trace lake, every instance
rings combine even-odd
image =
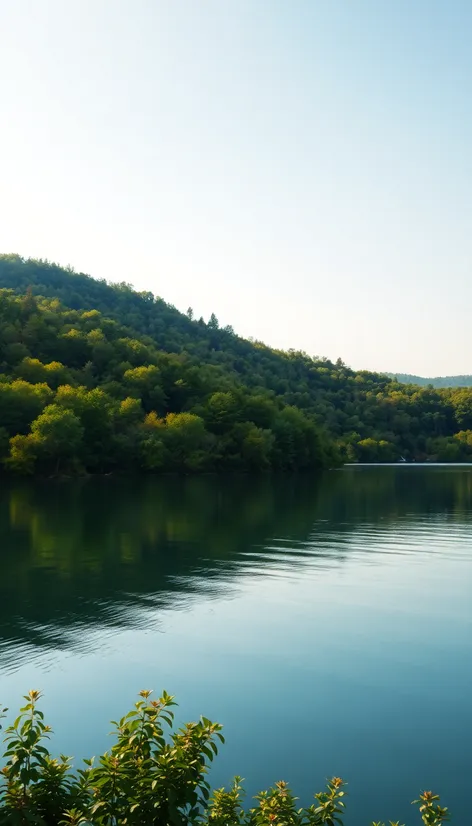
[[[240,773],[249,796],[279,779],[287,779],[304,805],[330,775],[337,774],[349,781],[348,821],[356,826],[378,819],[420,820],[409,804],[421,788],[433,788],[453,811],[455,822],[467,820],[472,754],[472,466],[403,467],[349,467],[314,478],[233,478],[99,479],[74,482],[2,482],[0,497],[0,703],[16,711],[23,693],[33,687],[44,690],[43,708],[55,730],[54,749],[80,757],[96,754],[110,745],[108,721],[127,711],[141,687],[176,693],[181,721],[205,715],[224,724],[227,741],[212,769],[212,784],[221,785]]]

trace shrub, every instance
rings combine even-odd
[[[243,807],[243,792],[240,778],[236,778],[230,790],[218,789],[211,795],[206,775],[220,744],[224,742],[220,725],[205,718],[174,731],[173,698],[165,692],[158,700],[151,699],[151,691],[141,691],[135,707],[114,725],[117,742],[96,762],[85,760],[83,767],[74,772],[69,757],[52,758],[45,744],[51,733],[38,706],[40,692],[30,691],[18,718],[6,731],[5,762],[0,789],[0,824],[50,826],[181,826],[188,824],[208,826],[342,826],[344,810],[344,782],[339,778],[331,778],[325,791],[315,795],[315,803],[306,809],[297,808],[296,799],[283,781],[256,796],[256,805],[247,812]],[[439,826],[448,819],[448,810],[440,806],[438,796],[424,791],[417,802],[425,826]],[[6,709],[0,710],[0,718],[5,716]]]

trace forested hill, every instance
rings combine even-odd
[[[465,375],[443,376],[428,378],[418,376],[410,374],[395,373],[387,373],[389,377],[397,380],[402,383],[409,384],[415,384],[419,386],[432,386],[436,388],[468,387],[472,387],[472,375]]]
[[[340,461],[394,461],[401,456],[412,459],[467,460],[472,456],[472,390],[441,390],[401,384],[385,375],[350,370],[339,360],[335,363],[294,351],[283,352],[237,336],[231,328],[221,329],[214,315],[207,322],[182,313],[150,293],[137,293],[127,284],[111,284],[44,262],[8,255],[0,256],[0,456],[5,469],[26,472],[116,471],[293,470],[323,467]]]

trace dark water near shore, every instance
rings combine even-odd
[[[227,741],[213,769],[212,782],[221,785],[241,773],[249,795],[279,779],[287,779],[304,804],[329,774],[339,774],[349,781],[349,822],[356,826],[374,819],[412,819],[409,803],[422,787],[438,790],[458,822],[465,822],[472,757],[472,467],[347,468],[312,478],[107,480],[55,483],[3,483],[0,492],[0,703],[16,709],[22,693],[33,687],[45,690],[43,706],[55,730],[56,750],[85,757],[109,746],[108,721],[126,711],[141,687],[164,688],[177,695],[182,719],[203,714],[224,723]]]

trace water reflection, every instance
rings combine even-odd
[[[176,692],[184,719],[206,714],[223,722],[228,742],[214,767],[213,783],[220,786],[238,772],[246,778],[249,795],[283,777],[292,783],[303,804],[309,804],[314,786],[320,787],[327,773],[337,773],[349,779],[349,822],[356,826],[376,819],[409,821],[409,802],[422,786],[438,788],[460,823],[468,811],[467,791],[472,767],[470,756],[472,661],[472,550],[470,523],[472,508],[472,467],[408,468],[345,469],[316,478],[91,480],[71,483],[10,483],[0,491],[0,701],[14,709],[22,692],[34,686],[45,690],[45,712],[55,731],[56,750],[77,755],[96,754],[108,746],[105,721],[125,712],[138,688],[150,686]],[[289,708],[289,723],[280,714]]]
[[[21,483],[3,488],[0,497],[0,666],[11,669],[28,657],[40,656],[44,649],[87,647],[85,629],[136,627],[159,622],[159,609],[185,607],[193,598],[231,593],[245,577],[307,577],[361,554],[371,554],[374,561],[380,554],[421,552],[463,553],[462,540],[472,502],[472,468],[414,468],[352,469],[328,473],[321,477],[202,479],[87,480],[79,482]]]

